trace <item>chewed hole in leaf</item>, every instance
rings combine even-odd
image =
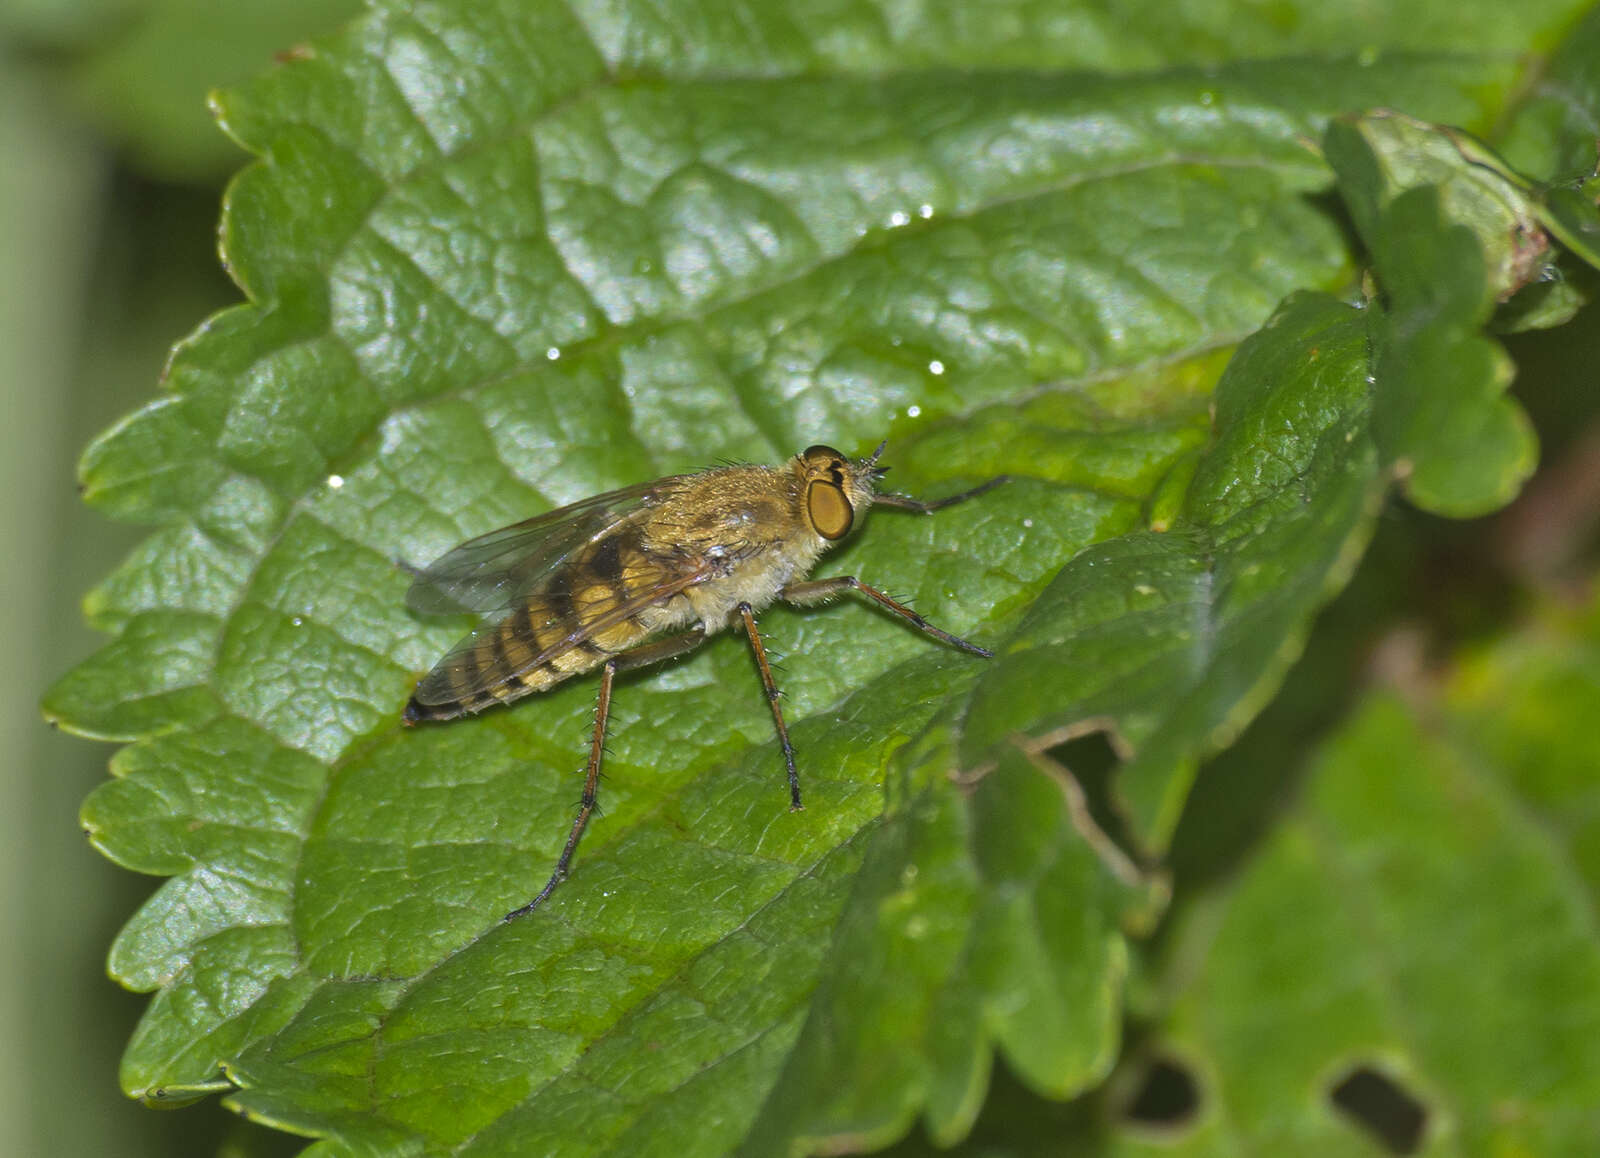
[[[1158,1057],[1150,1061],[1134,1094],[1128,1103],[1125,1115],[1128,1121],[1142,1126],[1171,1130],[1182,1128],[1196,1119],[1200,1102],[1199,1085],[1189,1068],[1172,1058]]]
[[[1114,735],[1103,729],[1095,729],[1049,748],[1047,757],[1067,770],[1082,788],[1089,812],[1095,824],[1131,862],[1138,863],[1140,856],[1137,843],[1133,841],[1115,796],[1115,776],[1123,761],[1117,750]]]
[[[1380,1142],[1389,1153],[1403,1155],[1417,1153],[1428,1121],[1426,1108],[1392,1078],[1370,1067],[1360,1066],[1351,1071],[1330,1090],[1330,1101],[1343,1115]]]

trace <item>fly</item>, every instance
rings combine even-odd
[[[1008,480],[1004,475],[964,492],[931,502],[875,489],[887,469],[876,466],[884,447],[856,461],[818,444],[778,467],[735,465],[668,477],[593,497],[467,541],[416,574],[406,600],[414,611],[431,614],[474,612],[484,619],[420,680],[404,711],[404,723],[455,718],[542,691],[599,666],[601,678],[582,801],[550,880],[529,903],[505,916],[508,921],[539,907],[565,876],[595,802],[615,674],[682,655],[724,628],[741,624],[751,644],[782,749],[793,810],[802,808],[798,769],[755,615],[776,600],[807,607],[851,590],[859,592],[940,642],[986,658],[992,652],[935,627],[907,606],[853,576],[806,580],[821,553],[845,537],[873,504],[927,514],[981,494]]]

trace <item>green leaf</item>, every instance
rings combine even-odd
[[[966,763],[978,763],[1015,731],[1053,732],[1085,719],[1107,719],[1131,760],[1119,776],[1130,821],[1147,846],[1160,849],[1170,834],[1197,756],[1226,744],[1255,711],[1299,648],[1310,612],[1342,584],[1359,553],[1384,490],[1368,436],[1367,326],[1359,313],[1329,298],[1294,298],[1237,353],[1217,391],[1214,441],[1189,487],[1181,518],[1171,532],[1128,534],[1081,554],[1061,571],[979,682],[962,746]],[[1042,706],[1024,690],[1039,669],[1053,671],[1053,702]]]
[[[1181,1146],[1162,1143],[1161,1153],[1354,1152],[1364,1126],[1336,1109],[1331,1094],[1355,1071],[1377,1073],[1417,1104],[1426,1122],[1426,1146],[1470,1153],[1578,1153],[1600,1133],[1600,941],[1592,921],[1600,871],[1591,719],[1600,707],[1600,618],[1593,604],[1580,613],[1549,611],[1531,628],[1470,659],[1439,694],[1380,692],[1325,746],[1301,800],[1225,898],[1196,911],[1175,958],[1201,963],[1171,1012],[1159,1048],[1199,1075],[1201,1110]]]
[[[921,793],[876,833],[834,937],[834,967],[825,971],[806,1027],[743,1151],[751,1154],[804,1153],[875,1146],[900,1136],[925,1106],[930,1136],[947,1144],[966,1135],[987,1088],[991,1039],[1042,1088],[1063,1097],[1102,1077],[1114,1060],[1127,946],[1117,922],[1158,898],[1158,890],[1140,887],[1136,872],[1095,833],[1069,774],[1041,756],[1012,751],[984,772],[969,798],[936,789]]]
[[[1547,274],[1550,243],[1541,226],[1539,210],[1520,180],[1483,144],[1458,130],[1427,124],[1383,110],[1329,125],[1324,147],[1330,163],[1341,176],[1342,190],[1360,231],[1378,257],[1380,216],[1402,192],[1426,185],[1437,189],[1442,218],[1471,232],[1482,250],[1492,294],[1500,300]],[[1403,269],[1393,254],[1381,256]]]
[[[1444,188],[1429,182],[1448,167],[1439,158],[1383,173],[1381,159],[1405,153],[1425,133],[1419,127],[1389,116],[1331,125],[1324,145],[1357,223],[1369,245],[1388,305],[1375,327],[1375,366],[1379,380],[1374,431],[1383,457],[1400,474],[1407,496],[1423,509],[1456,516],[1482,514],[1502,506],[1516,494],[1538,460],[1534,431],[1519,405],[1502,396],[1515,371],[1503,348],[1483,334],[1497,291],[1509,293],[1511,238],[1522,236],[1525,209],[1508,186],[1480,169],[1457,168],[1473,177]],[[1486,262],[1486,246],[1501,262]],[[1518,206],[1508,212],[1504,197]]]
[[[1033,1086],[1062,1095],[1096,1082],[1115,1058],[1127,932],[1147,927],[1161,894],[1099,834],[1049,747],[1098,719],[1116,731],[1131,828],[1151,850],[1165,843],[1199,757],[1228,741],[1266,698],[1368,534],[1386,482],[1369,431],[1368,350],[1378,315],[1328,298],[1354,268],[1344,234],[1309,194],[1331,182],[1312,142],[1337,112],[1380,104],[1477,124],[1512,80],[1498,8],[1453,14],[1451,54],[1276,59],[1191,69],[1168,61],[1263,52],[1263,27],[1217,14],[1149,22],[1152,39],[1111,62],[1147,70],[1124,78],[1078,73],[1094,44],[956,9],[902,28],[843,20],[834,4],[640,11],[459,2],[387,8],[217,103],[229,131],[261,158],[230,188],[221,235],[228,265],[251,302],[212,319],[175,352],[165,396],[108,431],[84,456],[85,495],[107,514],[158,529],[87,601],[112,643],[50,691],[45,710],[68,729],[132,741],[83,812],[93,840],[121,864],[171,876],[123,932],[111,959],[120,980],[156,994],[123,1062],[124,1087],[154,1101],[225,1089],[244,1114],[326,1140],[322,1153],[726,1152],[742,1143],[891,1138],[921,1111],[944,1140],[971,1122],[997,1047]],[[619,682],[601,803],[567,883],[529,919],[497,923],[542,884],[567,831],[593,708],[590,680],[460,723],[403,730],[398,715],[414,682],[465,627],[406,613],[404,570],[471,535],[607,488],[733,456],[773,462],[818,439],[861,452],[888,434],[897,487],[936,497],[1005,470],[1012,484],[924,520],[882,510],[823,567],[907,594],[931,620],[998,650],[991,664],[950,652],[862,608],[768,613],[808,805],[789,814],[766,706],[739,640],[722,636],[686,662]],[[1354,48],[1352,31],[1308,6],[1305,26]],[[1226,352],[1269,319],[1216,389]],[[1560,22],[1558,4],[1517,28]]]
[[[1495,510],[1513,498],[1538,461],[1535,434],[1520,406],[1503,395],[1515,371],[1503,348],[1481,333],[1491,308],[1481,252],[1468,229],[1443,223],[1433,187],[1422,187],[1402,195],[1383,218],[1379,262],[1392,303],[1376,336],[1375,362],[1381,382],[1375,428],[1381,450],[1402,474],[1406,495],[1422,508],[1443,514],[1469,516]]]
[[[1385,488],[1368,432],[1367,331],[1363,313],[1327,297],[1294,299],[1238,351],[1216,392],[1216,438],[1195,474],[1184,515],[1172,531],[1131,533],[1079,554],[1047,587],[989,667],[907,760],[928,775],[954,766],[979,785],[965,805],[946,783],[929,789],[875,835],[803,1035],[750,1142],[749,1153],[775,1153],[789,1136],[795,1154],[891,1140],[926,1106],[930,1137],[949,1143],[967,1132],[985,1084],[991,1039],[1028,1084],[1062,1097],[1097,1083],[1115,1060],[1119,1022],[1106,988],[1119,986],[1127,950],[1118,923],[1154,898],[1124,895],[1138,878],[1105,852],[1085,822],[1071,824],[1071,772],[1059,770],[1060,789],[1023,763],[1090,722],[1111,730],[1128,758],[1119,779],[1136,832],[1164,845],[1199,756],[1223,744],[1252,716],[1298,650],[1311,614],[1343,581],[1363,546]],[[1050,696],[1031,691],[1049,672]],[[923,884],[930,860],[946,867]]]
[[[1583,181],[1594,173],[1593,142],[1586,171],[1543,186],[1518,173],[1486,144],[1460,129],[1431,125],[1386,110],[1334,122],[1323,143],[1330,163],[1341,176],[1344,194],[1364,238],[1377,254],[1380,214],[1404,191],[1428,185],[1437,188],[1442,218],[1471,232],[1481,248],[1494,298],[1510,305],[1501,322],[1507,329],[1557,325],[1569,319],[1590,296],[1587,287],[1594,267],[1600,266],[1600,214],[1592,191],[1586,198],[1581,191]],[[1556,241],[1591,268],[1588,276],[1574,282],[1562,268]]]

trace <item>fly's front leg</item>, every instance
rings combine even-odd
[[[882,492],[875,495],[872,500],[873,506],[883,506],[926,514],[931,513],[978,496],[1011,480],[1009,475],[1000,475],[972,489],[938,500],[927,501],[891,492]]]
[[[822,602],[843,592],[852,590],[861,592],[929,636],[975,655],[992,659],[993,652],[935,627],[909,607],[853,576],[834,578],[790,584],[780,594],[785,601],[798,606],[807,606]],[[957,499],[971,496],[998,484],[1004,478],[995,480]],[[942,505],[955,500],[944,500]]]
[[[798,775],[791,744],[779,701],[780,694],[774,682],[766,653],[757,626],[752,607],[749,603],[740,603],[737,609],[741,616],[755,655],[767,700],[773,715],[785,762],[791,794],[791,811],[797,811],[802,809]]]
[[[536,896],[524,906],[506,914],[503,920],[508,922],[531,912],[546,900],[568,873],[570,863],[588,820],[595,808],[614,678],[618,672],[669,659],[693,649],[704,641],[704,631],[698,629],[659,642],[642,646],[612,657],[603,664],[582,799],[567,840],[550,879]]]

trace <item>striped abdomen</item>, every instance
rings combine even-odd
[[[644,550],[638,526],[626,523],[584,547],[551,570],[535,589],[518,600],[507,615],[481,625],[438,663],[421,681],[403,713],[407,721],[453,718],[549,688],[567,678],[592,670],[614,655],[629,650],[657,632],[693,617],[684,600],[675,597],[684,574],[681,559],[653,557]]]

